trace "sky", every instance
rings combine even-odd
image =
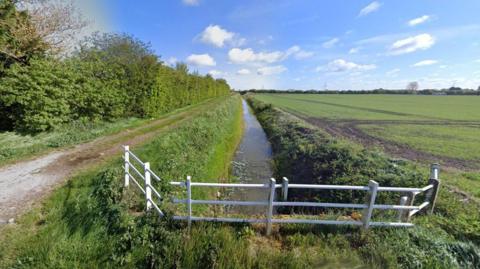
[[[97,28],[102,31],[126,32],[148,43],[166,64],[173,65],[178,61],[187,63],[190,70],[226,79],[234,89],[296,89],[365,90],[378,88],[403,89],[411,81],[418,81],[420,88],[446,88],[454,86],[478,89],[480,83],[480,0],[411,0],[395,1],[331,0],[317,1],[297,0],[293,1],[281,0],[270,1],[186,0],[139,1],[119,0],[82,0],[82,9],[92,22],[92,29]]]

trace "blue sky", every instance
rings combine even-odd
[[[84,9],[97,27],[102,30],[126,32],[151,43],[152,48],[168,65],[178,61],[187,62],[191,70],[197,70],[203,74],[210,73],[215,77],[223,77],[236,89],[260,88],[295,89],[343,89],[404,88],[409,81],[418,81],[421,88],[438,88],[455,86],[478,88],[480,82],[480,0],[449,1],[445,0],[359,1],[336,0],[328,1],[281,0],[273,1],[179,0],[148,1],[109,0],[97,1],[89,0],[84,2],[96,3]]]

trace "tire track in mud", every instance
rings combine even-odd
[[[442,120],[442,118],[423,116],[425,115],[420,115],[408,113],[391,111],[387,110],[377,109],[371,108],[361,107],[350,105],[341,104],[329,102],[316,100],[304,100],[306,99],[288,97],[278,96],[278,98],[283,98],[289,100],[295,100],[297,101],[311,103],[316,104],[320,104],[350,109],[369,112],[389,115],[394,116],[413,117],[417,117],[427,119],[433,119]]]
[[[381,147],[387,154],[419,162],[427,163],[434,163],[438,162],[444,166],[450,167],[467,171],[474,171],[480,169],[478,162],[443,156],[430,153],[414,149],[404,144],[394,142],[379,137],[373,136],[361,130],[357,125],[364,125],[368,124],[375,125],[406,124],[441,125],[463,126],[472,127],[480,127],[480,122],[464,121],[457,121],[419,120],[420,121],[411,120],[331,120],[306,116],[300,113],[289,111],[288,113],[294,114],[309,123],[321,128],[331,135],[351,140],[360,144],[368,148]]]

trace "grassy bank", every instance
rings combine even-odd
[[[100,171],[96,170],[87,172],[74,178],[56,192],[42,205],[20,219],[18,224],[4,227],[0,231],[0,267],[37,268],[260,268],[436,268],[474,267],[479,265],[478,248],[480,241],[478,234],[479,217],[470,213],[480,209],[442,190],[436,215],[416,217],[417,226],[412,229],[375,229],[365,233],[355,228],[314,225],[284,225],[274,227],[274,234],[270,237],[263,236],[264,227],[244,224],[234,224],[194,223],[190,234],[183,223],[170,221],[168,217],[160,219],[156,214],[142,214],[143,204],[140,192],[133,187],[126,189],[122,188],[121,160],[117,160]],[[151,162],[152,168],[165,180],[183,180],[189,173],[195,182],[216,179],[224,173],[241,133],[241,106],[238,97],[231,97],[193,119],[182,122],[177,128],[168,130],[144,146],[131,149],[143,159]],[[260,112],[254,103],[258,117],[264,125],[267,120],[273,128],[267,129],[269,136],[282,133],[283,139],[273,140],[275,159],[286,146],[297,155],[317,152],[305,144],[312,138],[323,137],[323,133],[295,120],[270,107],[266,107]],[[324,137],[319,143],[324,144],[331,156],[347,156],[351,154],[381,158],[377,156]],[[291,155],[290,166],[282,168],[284,172],[298,164],[299,159]],[[165,184],[160,184],[163,193],[175,194],[177,190],[170,188]],[[408,175],[423,174],[408,167],[403,168]],[[358,168],[354,169],[348,168],[345,174],[358,170],[358,174],[367,173]],[[209,192],[195,192],[195,197],[207,197]],[[344,180],[340,173],[336,173],[330,180]],[[312,171],[319,171],[322,163],[318,162]],[[167,206],[163,209],[170,215],[173,211]],[[280,163],[276,158],[277,172]]]
[[[414,160],[427,171],[428,165],[433,162],[437,162],[450,169],[441,169],[448,174],[443,178],[450,185],[470,196],[480,199],[480,175],[478,163],[480,156],[480,133],[478,115],[477,97],[459,96],[380,95],[355,95],[281,94],[255,94],[256,99],[282,109],[300,117],[338,137],[343,137],[350,140],[356,141],[369,148],[378,147],[393,156]]]
[[[3,226],[0,231],[0,267],[37,268],[99,268],[123,266],[127,268],[151,262],[158,265],[150,255],[155,250],[142,231],[156,228],[157,216],[144,216],[138,203],[139,191],[133,188],[126,191],[122,188],[121,162],[117,159],[100,170],[96,169],[84,172],[80,175],[73,177],[62,187],[57,190],[39,206],[17,220],[16,224]],[[151,162],[154,170],[166,178],[182,180],[188,173],[198,179],[212,179],[227,174],[226,169],[241,135],[241,104],[238,96],[232,96],[221,102],[216,102],[197,117],[183,122],[176,128],[167,130],[152,141],[134,150],[143,158]],[[168,230],[169,234],[182,235],[181,230],[173,232]],[[168,224],[158,222],[158,227],[163,227]],[[133,248],[126,249],[125,241]]]
[[[210,99],[201,103],[185,107],[166,114],[159,118],[153,119],[141,119],[135,118],[123,119],[119,119],[113,122],[102,121],[90,122],[84,122],[76,121],[65,125],[52,131],[44,132],[33,135],[31,134],[23,134],[15,132],[0,132],[0,166],[5,165],[23,159],[43,154],[52,150],[57,150],[81,143],[85,143],[100,137],[118,133],[127,129],[142,128],[142,131],[148,131],[147,129],[158,128],[154,123],[158,120],[173,118],[179,113],[200,107],[206,104],[211,103],[213,99]],[[150,122],[154,125],[150,127]]]
[[[415,186],[424,185],[427,177],[424,171],[407,162],[396,163],[380,153],[370,152],[348,142],[339,142],[325,133],[301,120],[250,97],[249,102],[267,133],[272,145],[277,176],[288,175],[290,182],[364,185],[369,178],[378,181],[380,185]],[[323,233],[342,234],[349,243],[352,252],[360,257],[364,263],[381,268],[435,268],[474,268],[480,266],[480,217],[477,213],[480,208],[476,203],[464,199],[442,188],[434,215],[416,216],[413,221],[418,225],[411,229],[375,229],[363,236],[349,236],[340,229],[323,227],[318,228]],[[322,193],[321,200],[355,199],[355,196],[343,197],[334,192],[331,196]],[[315,194],[297,194],[296,199],[315,199]],[[388,200],[389,196],[380,198]]]

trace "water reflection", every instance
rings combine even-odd
[[[237,182],[246,183],[268,183],[273,174],[271,161],[272,151],[271,146],[264,131],[256,118],[253,114],[245,100],[242,99],[244,124],[245,126],[243,137],[232,162],[232,175]],[[230,196],[232,200],[252,200],[266,201],[268,197],[268,189],[235,189]],[[260,214],[265,212],[265,206],[237,206],[229,208],[229,211],[247,214]]]

